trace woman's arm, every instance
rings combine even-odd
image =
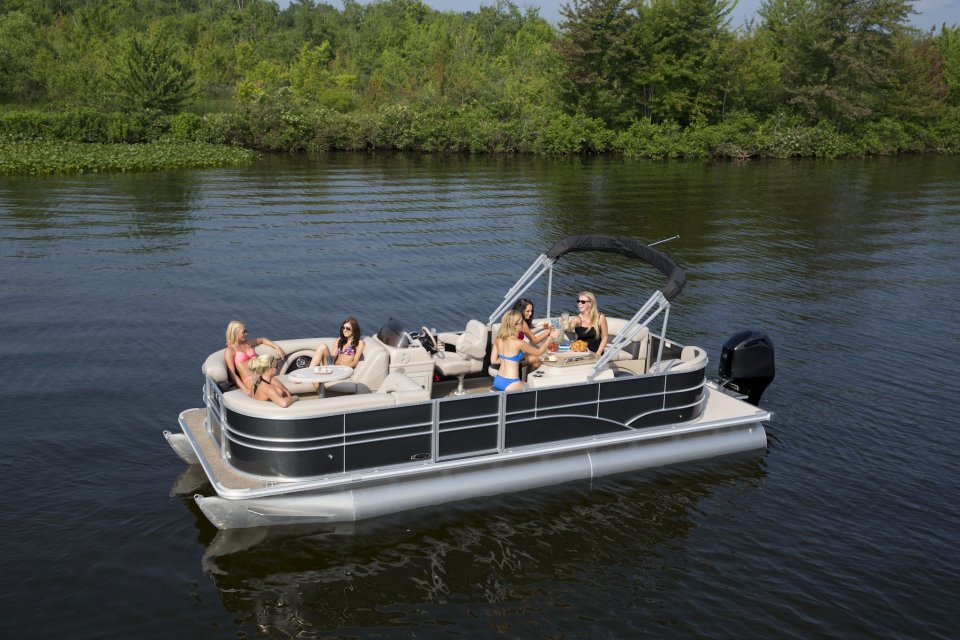
[[[535,329],[532,328],[530,324],[524,321],[523,330],[525,334],[529,336],[531,345],[539,346],[542,341],[550,337],[551,332],[549,331],[542,332],[539,336],[535,334]]]
[[[228,346],[225,351],[224,354],[225,363],[228,374],[228,379],[232,379],[238,388],[246,394],[250,396],[250,392],[243,381],[241,376],[236,366],[234,358],[236,351],[233,346]]]
[[[600,336],[600,342],[597,351],[597,355],[602,355],[607,344],[609,335],[608,332],[608,327],[607,320],[604,314],[600,314],[599,318]]]
[[[496,338],[493,342],[491,354],[490,365],[500,365],[499,351],[500,349],[500,339]]]
[[[550,340],[545,340],[541,345],[536,347],[523,341],[519,341],[520,350],[528,354],[539,356],[543,354],[547,349],[550,343]],[[553,338],[554,336],[554,331],[548,332],[548,337]]]
[[[272,348],[276,351],[278,358],[283,359],[287,356],[286,355],[282,348],[274,342],[269,339],[264,337],[261,337],[252,342],[254,346],[261,344],[264,344]]]
[[[264,383],[258,388],[265,388],[267,399],[284,408],[288,407],[299,399],[299,397],[291,394],[285,395],[278,390],[272,383]]]

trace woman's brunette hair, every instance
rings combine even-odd
[[[351,344],[356,347],[359,343],[361,336],[361,331],[357,319],[351,316],[340,323],[339,336],[337,343],[337,348],[341,349],[347,344]],[[350,340],[345,336],[343,330],[344,325],[348,325],[352,328]]]
[[[524,298],[520,298],[514,305],[513,309],[521,313],[521,318],[526,322],[527,320],[524,313],[525,309],[529,305],[531,309],[531,315],[530,320],[532,320],[534,316],[535,312],[535,308],[534,304],[530,299]]]

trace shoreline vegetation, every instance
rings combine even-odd
[[[439,12],[416,0],[380,0],[366,4],[345,0],[342,10],[321,2],[298,0],[282,10],[269,0],[171,0],[103,4],[74,1],[15,0],[0,7],[0,101],[0,175],[164,170],[249,164],[260,153],[389,150],[441,154],[617,155],[641,159],[839,158],[911,153],[960,154],[960,28],[952,25],[925,34],[907,26],[910,0],[889,0],[881,11],[868,0],[764,0],[756,22],[732,31],[729,25],[730,0],[570,0],[558,28],[504,0],[474,12]]]

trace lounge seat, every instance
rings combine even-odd
[[[385,377],[380,386],[373,393],[344,395],[332,397],[302,399],[289,407],[283,408],[271,402],[253,399],[237,389],[224,393],[224,406],[229,409],[248,416],[264,418],[298,418],[341,413],[429,400],[429,394],[418,383],[401,373],[392,373]]]
[[[650,338],[649,327],[644,327],[635,335],[631,339],[629,344],[617,354],[613,361],[616,362],[634,360],[638,361],[640,369],[645,367],[649,348]],[[609,337],[608,344],[614,342],[616,338],[627,324],[627,321],[619,318],[608,318],[608,329]]]
[[[682,349],[681,358],[668,359],[662,360],[651,365],[649,372],[651,374],[678,373],[697,370],[706,366],[708,360],[706,353],[702,348],[694,346],[687,346]]]
[[[326,390],[341,393],[369,393],[381,384],[389,372],[389,355],[385,349],[374,340],[366,339],[362,358],[350,379],[326,384]],[[312,338],[308,339],[282,340],[276,342],[286,352],[285,368],[281,370],[280,379],[292,393],[307,394],[315,391],[312,383],[296,382],[290,379],[287,371],[297,368],[292,366],[296,360],[304,357],[308,363],[321,344],[326,344],[331,350],[335,350],[336,338]],[[209,376],[223,388],[228,388],[229,382],[224,357],[225,348],[208,356],[202,368],[204,374]],[[260,345],[255,348],[258,354],[275,353],[270,346]]]

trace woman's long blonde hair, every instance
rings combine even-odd
[[[510,310],[503,315],[499,329],[496,338],[505,340],[510,337],[516,338],[518,334],[517,323],[523,320],[520,312],[516,310]]]
[[[585,297],[591,302],[590,309],[588,316],[591,327],[598,327],[600,313],[597,307],[597,300],[595,295],[589,291],[580,291],[577,295]],[[599,328],[596,329],[599,333]]]
[[[252,376],[252,387],[254,392],[262,380],[262,374],[274,366],[277,358],[272,354],[262,354],[251,358],[248,362],[248,368]]]
[[[272,354],[267,353],[255,356],[248,361],[248,369],[254,376],[258,376],[273,367],[276,361],[276,357]]]
[[[245,325],[244,323],[238,320],[231,320],[228,324],[226,331],[226,341],[228,346],[235,345],[240,336]]]

